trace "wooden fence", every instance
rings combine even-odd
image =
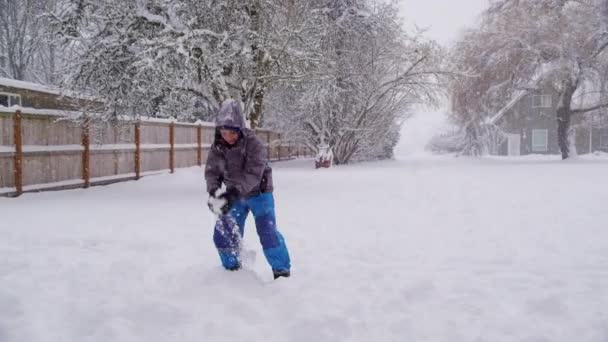
[[[8,111],[0,109],[0,195],[17,196],[25,192],[86,187],[128,180],[136,180],[143,176],[163,172],[173,172],[177,168],[189,167],[203,164],[214,136],[214,125],[208,122],[184,123],[156,119],[122,122],[117,125],[104,127],[68,120],[59,114],[40,110]],[[311,155],[311,151],[303,147],[286,143],[279,133],[260,129],[255,132],[267,144],[269,160],[273,161]]]

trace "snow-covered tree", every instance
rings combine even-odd
[[[44,14],[50,11],[54,4],[55,0],[0,0],[0,58],[3,58],[6,67],[0,70],[0,76],[21,80],[35,81],[41,83],[52,83],[55,70],[55,49],[52,35],[48,35],[48,21]]]
[[[437,95],[441,53],[435,44],[422,40],[418,36],[406,34],[401,28],[395,15],[397,11],[394,3],[374,4],[364,1],[334,1],[324,9],[321,21],[323,29],[318,38],[318,43],[315,47],[320,62],[313,66],[317,71],[300,85],[287,85],[277,94],[273,94],[273,98],[279,97],[284,100],[282,106],[270,110],[275,117],[285,113],[296,120],[291,121],[291,129],[314,150],[326,144],[333,150],[334,160],[337,164],[346,163],[352,160],[389,158],[399,137],[400,126],[412,104],[435,99]]]
[[[228,97],[241,99],[250,123],[254,128],[261,121],[264,92],[274,79],[289,76],[290,69],[281,62],[292,57],[291,45],[307,22],[285,19],[301,12],[307,5],[297,1],[266,1],[256,0],[240,1],[192,0],[166,1],[70,0],[57,13],[57,29],[79,54],[65,83],[69,88],[84,89],[100,97],[106,104],[108,115],[121,114],[208,118],[218,104]]]
[[[396,17],[396,1],[346,0],[327,1],[265,0],[229,1],[217,0],[141,0],[130,2],[118,0],[63,0],[54,16],[54,28],[76,55],[64,81],[67,88],[90,92],[106,104],[106,117],[118,115],[148,115],[189,119],[210,117],[219,103],[229,97],[240,99],[252,128],[261,125],[287,130],[291,136],[315,149],[322,144],[330,145],[339,164],[352,160],[390,157],[398,138],[399,128],[411,104],[437,98],[440,51],[436,45],[403,31]]]
[[[602,0],[501,0],[495,2],[483,13],[481,26],[468,32],[455,48],[453,61],[465,76],[454,81],[451,88],[454,118],[465,130],[469,143],[464,145],[467,153],[479,153],[486,130],[493,131],[485,123],[519,97],[543,85],[549,85],[560,93],[556,116],[558,127],[558,141],[564,160],[570,154],[568,137],[572,115],[586,112],[607,106],[603,103],[596,103],[584,108],[578,108],[573,105],[573,99],[584,83],[599,84],[601,66],[606,65],[606,52],[608,45],[608,36],[605,31]]]

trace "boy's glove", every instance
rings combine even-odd
[[[216,192],[220,189],[218,188],[212,188],[208,190],[208,192],[209,196],[216,197]]]
[[[210,195],[207,202],[207,205],[209,209],[213,214],[218,215],[222,215],[222,208],[226,205],[226,201],[223,199],[216,198],[215,196],[211,195]]]
[[[228,187],[224,193],[218,194],[215,192],[210,192],[210,196],[207,203],[210,210],[217,215],[224,215],[228,213],[232,206],[240,197],[240,192],[236,188],[232,187]]]
[[[221,207],[221,210],[222,214],[226,214],[231,208],[236,201],[240,198],[240,192],[234,187],[228,187],[225,192],[219,195],[217,199],[222,199],[226,201],[225,205]]]

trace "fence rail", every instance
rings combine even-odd
[[[203,164],[214,137],[214,125],[207,122],[185,123],[154,119],[122,122],[118,125],[104,127],[89,124],[83,120],[75,121],[53,114],[42,114],[38,111],[0,111],[0,196],[18,196],[24,192],[65,189],[92,186],[128,180],[137,180],[143,176],[163,172],[173,173],[175,169],[194,166]],[[311,155],[311,151],[304,147],[287,143],[280,134],[269,130],[259,129],[255,132],[267,146],[269,159],[273,161]]]

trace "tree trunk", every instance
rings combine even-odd
[[[482,155],[482,144],[480,130],[478,126],[471,121],[469,124],[467,124],[464,130],[464,135],[465,133],[464,140],[465,138],[462,154],[468,156],[473,156],[477,157]]]
[[[569,133],[572,113],[571,106],[572,98],[577,87],[575,83],[569,80],[565,81],[556,112],[558,129],[557,130],[558,135],[557,137],[560,150],[563,160],[568,158],[570,156],[569,139]]]
[[[264,96],[264,89],[260,87],[255,90],[253,102],[253,107],[250,114],[250,123],[251,129],[255,129],[259,126],[262,116],[262,108]]]
[[[254,61],[252,73],[254,79],[252,82],[253,89],[244,89],[243,100],[246,105],[251,103],[251,107],[246,108],[250,126],[253,130],[258,127],[262,119],[263,114],[262,110],[266,83],[260,77],[267,72],[267,63],[265,56],[266,52],[262,44],[260,37],[262,33],[261,20],[261,5],[259,0],[254,0],[250,2],[249,13],[251,20],[251,31],[257,33],[256,37],[252,43],[252,49]],[[254,98],[247,98],[249,96]]]
[[[570,120],[571,114],[569,110],[565,107],[561,107],[557,109],[558,139],[558,143],[561,153],[563,159],[567,159],[569,156],[569,147],[568,134],[570,127]]]

